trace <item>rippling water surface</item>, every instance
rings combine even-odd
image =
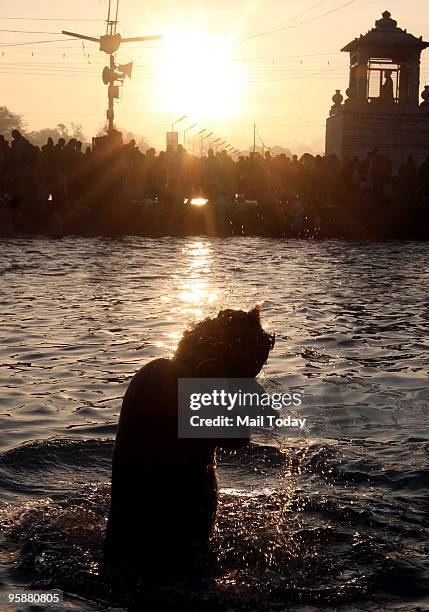
[[[220,458],[222,500],[218,530],[212,544],[213,559],[204,584],[183,585],[162,596],[172,608],[202,609],[203,604],[220,609],[302,609],[333,608],[414,610],[429,604],[428,520],[429,516],[429,388],[428,384],[429,246],[423,243],[364,243],[284,241],[258,238],[64,239],[59,241],[37,238],[4,240],[0,244],[0,480],[3,502],[0,519],[3,529],[0,574],[3,592],[13,585],[63,588],[68,594],[67,609],[106,609],[113,600],[98,573],[99,551],[107,512],[110,460],[121,398],[133,373],[144,361],[170,353],[188,324],[223,307],[248,307],[264,301],[264,323],[277,334],[275,350],[262,375],[271,382],[305,393],[302,411],[309,419],[301,436],[286,440],[273,434],[256,435],[251,447]],[[141,482],[142,498],[151,498]]]

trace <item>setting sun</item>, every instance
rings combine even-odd
[[[186,113],[197,119],[230,117],[239,112],[242,92],[242,81],[239,66],[230,59],[232,42],[228,37],[200,32],[183,32],[165,35],[166,52],[160,66],[158,104],[164,112],[179,113]]]

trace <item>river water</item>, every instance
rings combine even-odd
[[[263,324],[276,334],[276,345],[261,380],[305,394],[300,413],[308,418],[304,432],[288,439],[267,431],[255,434],[252,445],[233,454],[221,454],[218,470],[221,487],[221,505],[217,531],[212,543],[212,562],[204,582],[157,596],[168,599],[171,609],[284,609],[414,609],[429,607],[428,523],[429,519],[429,293],[429,244],[408,242],[373,243],[288,241],[259,238],[126,238],[121,240],[68,238],[56,240],[35,237],[0,241],[0,465],[1,509],[0,594],[24,588],[60,588],[67,594],[64,609],[93,610],[123,605],[113,601],[97,571],[109,499],[110,462],[121,398],[134,372],[148,360],[170,354],[185,327],[222,307],[247,308],[263,301]],[[141,479],[142,504],[151,499]]]

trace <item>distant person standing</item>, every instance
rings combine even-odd
[[[393,81],[391,76],[392,72],[391,70],[387,70],[384,72],[385,80],[381,88],[380,94],[380,98],[383,102],[392,103],[394,102],[394,90]]]

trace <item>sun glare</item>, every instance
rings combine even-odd
[[[191,198],[190,203],[191,205],[199,207],[206,205],[208,203],[208,199],[201,197]]]
[[[185,113],[197,120],[229,117],[239,113],[242,84],[238,64],[231,60],[232,41],[228,37],[200,32],[182,32],[166,35],[164,41],[166,52],[160,66],[158,108],[169,113]]]

